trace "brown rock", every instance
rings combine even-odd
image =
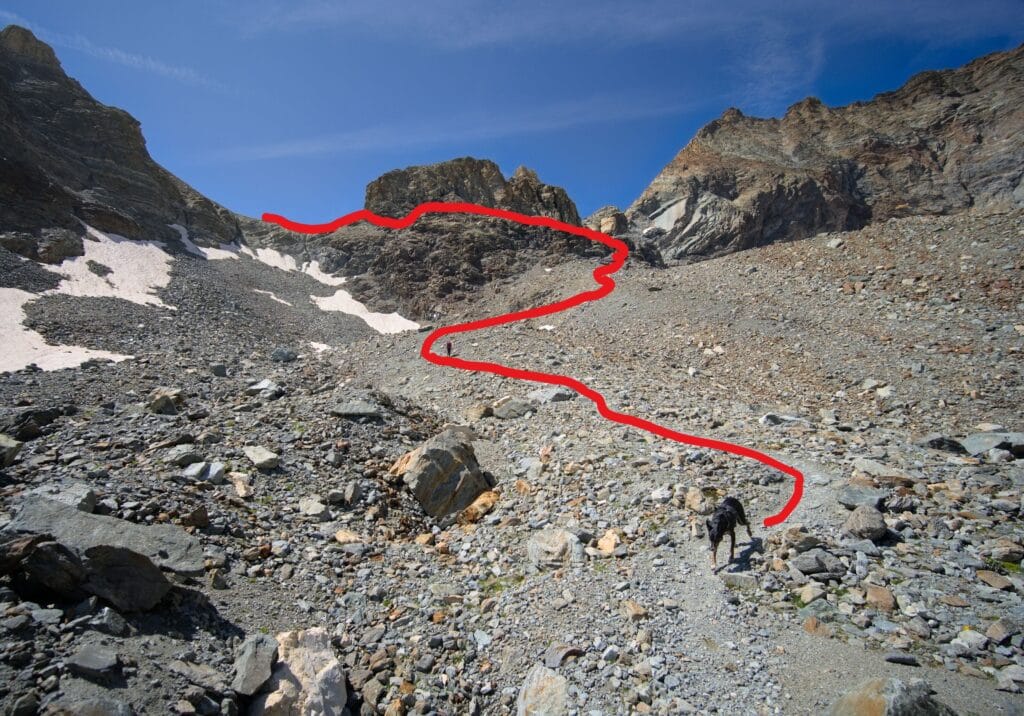
[[[976,572],[978,579],[995,589],[1002,590],[1012,590],[1013,586],[1012,582],[1005,577],[993,571],[987,570],[978,570]]]
[[[890,613],[895,609],[895,600],[890,590],[884,587],[875,585],[865,584],[866,593],[865,598],[867,603],[878,610]]]

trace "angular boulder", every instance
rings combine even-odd
[[[278,661],[261,694],[253,701],[250,712],[267,716],[284,716],[321,714],[325,716],[340,716],[345,710],[347,698],[346,676],[332,649],[328,632],[321,627],[287,632],[277,634]]]
[[[464,432],[453,430],[446,430],[399,459],[391,469],[391,474],[402,477],[404,483],[427,513],[436,519],[465,509],[482,493],[491,487],[478,465],[473,448]]]
[[[88,576],[84,585],[87,591],[108,601],[121,611],[146,611],[156,606],[171,589],[171,585],[162,571],[147,557],[124,547],[97,545],[85,550],[83,562]]]
[[[23,443],[5,434],[0,434],[0,467],[8,467],[13,463],[21,448]]]

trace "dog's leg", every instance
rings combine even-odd
[[[748,533],[748,537],[751,541],[753,540],[752,533],[748,522],[744,525]]]
[[[711,553],[711,563],[713,570],[717,568],[717,545],[713,545]]]
[[[734,550],[735,552],[735,536],[734,531],[730,531],[729,535],[730,537],[730,563],[735,559]]]

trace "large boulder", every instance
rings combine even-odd
[[[479,466],[471,443],[463,431],[446,430],[399,459],[391,468],[391,474],[402,477],[404,483],[427,513],[436,519],[465,509],[482,493],[491,487]]]
[[[13,463],[21,448],[23,443],[5,434],[0,434],[0,467],[8,467]]]
[[[16,516],[5,528],[6,533],[48,534],[80,556],[93,547],[119,547],[147,557],[159,568],[187,575],[203,574],[203,550],[198,539],[174,525],[139,525],[112,517],[85,513],[71,505],[37,496],[31,496],[24,499]]]
[[[905,681],[894,678],[877,678],[863,682],[836,701],[828,712],[829,716],[957,716],[954,710],[932,698],[932,689],[928,683],[919,679]]]
[[[345,711],[347,698],[346,676],[332,649],[328,632],[320,627],[279,633],[276,638],[278,649],[278,661],[262,691],[252,703],[250,713],[268,716],[340,716]]]

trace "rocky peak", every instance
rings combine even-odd
[[[0,31],[0,51],[17,57],[24,61],[59,69],[61,68],[60,63],[51,47],[41,41],[28,29],[15,25],[9,25]]]
[[[541,183],[534,171],[522,166],[507,181],[494,161],[465,157],[430,165],[415,166],[388,172],[367,185],[365,207],[380,215],[403,216],[420,204],[428,201],[466,202],[528,214],[549,216],[568,223],[579,224],[580,219],[574,204],[563,189]]]

